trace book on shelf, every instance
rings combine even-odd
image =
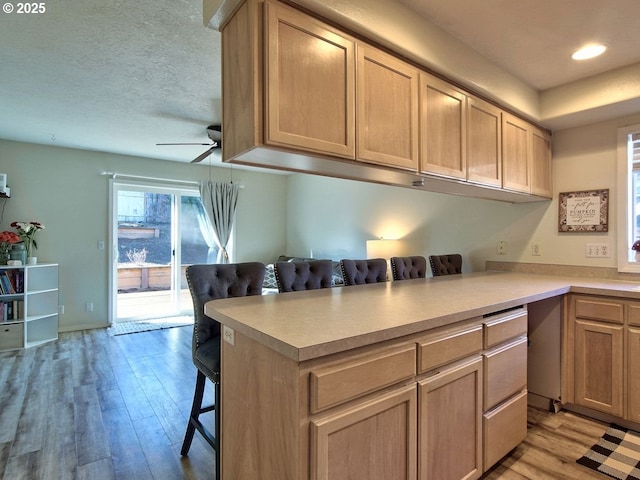
[[[5,270],[0,272],[0,294],[20,294],[24,292],[24,272],[21,270]]]
[[[24,311],[24,302],[21,300],[14,300],[10,301],[6,301],[0,302],[0,322],[6,322],[19,320],[23,319]]]

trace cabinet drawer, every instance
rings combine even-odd
[[[23,323],[14,323],[12,324],[0,324],[0,350],[18,349],[23,347]]]
[[[423,373],[438,367],[464,358],[480,352],[482,348],[482,326],[478,325],[459,332],[450,334],[427,340],[418,343],[418,367],[419,373]]]
[[[483,415],[483,432],[484,454],[483,470],[485,472],[501,459],[505,455],[525,439],[527,431],[527,391],[524,390],[495,409]]]
[[[624,324],[624,305],[621,303],[604,299],[581,297],[575,297],[575,314],[576,318],[604,321],[613,323]]]
[[[628,309],[628,321],[629,325],[638,326],[640,326],[640,304],[634,304],[636,303],[632,304],[629,304]]]
[[[398,348],[370,355],[357,360],[334,366],[315,370],[310,373],[310,412],[315,413],[402,381],[415,376],[416,354],[414,345],[407,345]]]
[[[495,318],[491,317],[483,324],[484,336],[484,349],[491,348],[519,336],[527,334],[527,312],[525,308],[505,314],[496,316]]]
[[[507,345],[484,353],[484,411],[489,410],[498,404],[519,391],[527,385],[527,340],[524,336],[516,341]]]

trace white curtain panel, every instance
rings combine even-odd
[[[227,246],[231,235],[237,204],[239,186],[232,183],[225,183],[208,181],[200,183],[200,193],[202,202],[206,213],[213,228],[216,243],[219,248],[217,263],[229,263],[229,256],[227,250]]]

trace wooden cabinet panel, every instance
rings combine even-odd
[[[471,182],[498,187],[502,186],[502,110],[491,104],[476,97],[468,96],[467,101],[468,107],[467,136],[467,179]]]
[[[624,386],[623,377],[623,326],[579,320],[575,321],[575,403],[620,417],[624,414],[623,391]]]
[[[484,471],[489,469],[511,450],[525,439],[527,431],[527,391],[525,390],[520,393],[495,409],[483,415],[484,459]]]
[[[488,349],[519,336],[527,334],[528,323],[527,310],[521,308],[520,310],[500,315],[495,318],[490,317],[487,321],[483,323],[484,337],[484,348]]]
[[[467,174],[466,159],[466,126],[467,122],[466,111],[466,95],[456,89],[451,85],[435,77],[421,72],[420,77],[420,96],[421,110],[420,133],[421,142],[420,153],[420,172],[429,173],[462,179],[466,179]]]
[[[266,97],[265,101],[266,115],[265,143],[292,146],[307,150],[331,154],[349,158],[355,158],[355,45],[353,41],[336,30],[304,14],[267,3],[266,36],[268,46],[265,59]]]
[[[503,188],[516,191],[530,193],[530,167],[529,163],[530,149],[530,136],[529,131],[530,125],[526,122],[508,113],[504,112],[502,115],[502,134],[503,148],[502,155],[503,177]]]
[[[640,304],[633,303],[628,305],[628,324],[631,326],[640,326]]]
[[[418,70],[394,57],[372,47],[362,44],[357,44],[357,90],[356,94],[357,110],[357,150],[356,157],[360,160],[418,171]]]
[[[414,345],[410,344],[393,350],[374,354],[354,361],[346,362],[336,366],[312,371],[310,375],[310,394],[311,412],[315,413],[330,407],[364,395],[413,377],[416,369],[416,350]]]
[[[381,480],[395,479],[402,480],[416,480],[417,428],[416,386],[412,384],[352,408],[346,409],[324,418],[311,421],[311,479],[318,480],[352,479]]]
[[[482,326],[478,325],[471,328],[451,334],[426,339],[418,342],[418,367],[419,373],[424,373],[435,368],[448,364],[480,352],[482,345]]]
[[[576,297],[575,302],[575,317],[581,319],[594,320],[619,324],[624,324],[624,304],[619,301],[600,298]]]
[[[526,386],[527,378],[527,338],[522,338],[514,342],[484,353],[484,380],[485,384],[484,391],[484,410],[491,409]]]
[[[628,389],[627,399],[628,405],[627,412],[628,410],[627,418],[633,422],[640,423],[640,375],[637,374],[640,370],[640,329],[634,328],[629,328],[628,332],[627,355],[627,374]]]
[[[482,427],[481,423],[482,403],[482,358],[476,357],[470,362],[445,370],[434,376],[419,382],[419,431],[418,438],[419,454],[418,459],[420,480],[478,479],[482,472]]]
[[[537,128],[531,127],[531,193],[551,198],[553,195],[551,137],[549,133]]]

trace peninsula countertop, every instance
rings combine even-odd
[[[640,283],[600,279],[490,271],[412,280],[394,281],[347,287],[337,287],[307,291],[214,300],[205,304],[205,314],[226,326],[296,361],[303,361],[428,330],[478,316],[568,293],[600,294],[640,300]]]

